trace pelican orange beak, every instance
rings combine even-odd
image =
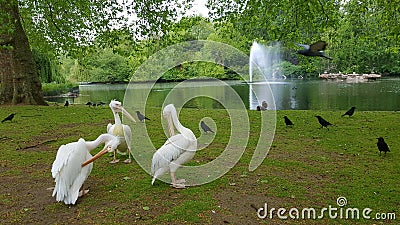
[[[87,165],[91,163],[102,156],[103,155],[110,151],[111,147],[112,146],[105,146],[104,148],[90,159],[82,163],[81,167],[85,167]]]
[[[136,122],[136,121],[130,113],[122,107],[121,108],[121,112],[131,120],[134,122]]]

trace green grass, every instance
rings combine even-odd
[[[331,205],[335,207],[337,198],[342,195],[348,199],[348,207],[371,208],[375,212],[393,212],[400,216],[400,159],[399,148],[400,112],[358,112],[351,118],[342,118],[339,111],[277,111],[277,124],[273,143],[268,155],[259,168],[252,172],[248,171],[248,166],[257,144],[260,130],[260,112],[248,111],[251,126],[246,150],[237,164],[227,174],[210,183],[181,190],[172,189],[168,184],[158,181],[151,187],[151,177],[135,162],[127,165],[122,163],[114,165],[109,164],[111,157],[102,157],[94,163],[94,168],[85,185],[90,186],[90,193],[78,201],[77,205],[71,207],[55,201],[51,195],[54,184],[50,171],[59,146],[83,138],[92,140],[105,131],[108,123],[113,121],[111,110],[107,107],[88,108],[84,106],[73,105],[68,108],[60,106],[38,107],[28,106],[0,107],[0,119],[11,113],[17,113],[13,121],[0,124],[0,208],[0,220],[4,223],[25,224],[29,223],[52,224],[85,223],[104,224],[220,224],[224,223],[239,224],[374,224],[396,224],[398,220],[331,220],[326,218],[321,220],[279,220],[276,215],[273,220],[259,220],[251,204],[261,208],[267,201],[270,208],[313,207],[317,209]],[[231,124],[226,110],[211,110],[183,109],[180,116],[182,124],[192,129],[198,138],[201,134],[197,125],[203,117],[212,117],[218,128],[217,134],[207,148],[198,152],[189,165],[200,165],[211,161],[223,151],[230,138]],[[137,123],[133,129],[146,127],[153,144],[158,149],[166,140],[162,127],[159,108],[148,108],[145,115],[152,119],[145,124]],[[378,136],[384,137],[392,151],[385,156],[379,156],[376,144]],[[320,115],[335,125],[327,129],[321,129],[314,115]],[[296,124],[291,128],[285,126],[283,120],[285,114]],[[141,147],[140,142],[135,142],[134,149]]]

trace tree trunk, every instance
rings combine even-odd
[[[48,104],[44,101],[42,89],[37,70],[29,44],[28,39],[21,23],[21,19],[19,13],[18,4],[18,0],[2,0],[0,6],[1,14],[9,15],[7,16],[1,15],[0,20],[0,80],[1,84],[0,91],[0,104],[17,104],[40,105],[46,105]]]

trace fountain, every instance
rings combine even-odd
[[[250,82],[268,81],[285,78],[281,73],[280,64],[281,64],[280,45],[279,43],[273,44],[268,46],[260,44],[254,41],[250,50],[249,69]]]
[[[276,82],[277,80],[286,79],[286,78],[281,72],[280,66],[281,62],[280,47],[279,43],[274,44],[268,46],[260,44],[254,41],[250,50],[249,67],[249,82],[250,92],[249,90],[250,109],[256,109],[259,104],[260,106],[262,101],[265,101],[269,104],[268,109],[275,109],[274,99],[271,93],[272,93],[268,84],[268,82]]]

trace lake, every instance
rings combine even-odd
[[[295,79],[277,80],[273,82],[248,84],[241,81],[191,81],[167,83],[158,83],[151,87],[146,83],[117,84],[79,85],[80,95],[75,98],[48,98],[49,101],[63,102],[67,100],[76,104],[85,104],[89,102],[108,102],[113,99],[124,101],[126,87],[133,101],[138,100],[138,104],[146,103],[146,106],[155,107],[161,107],[166,97],[170,99],[167,103],[183,103],[184,107],[199,108],[235,108],[239,97],[247,109],[255,109],[263,99],[267,101],[270,109],[285,110],[293,109],[302,110],[345,110],[355,105],[358,110],[383,111],[391,111],[400,110],[400,78],[382,78],[376,81],[357,83],[351,83],[313,79]]]

